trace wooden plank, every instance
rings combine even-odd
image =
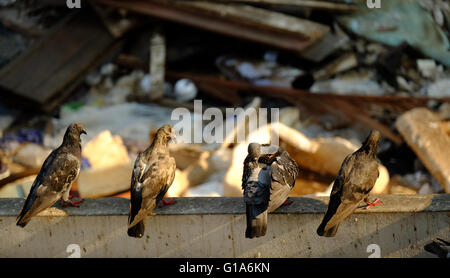
[[[446,193],[450,193],[450,138],[440,126],[441,120],[437,114],[426,108],[416,108],[405,113],[396,120],[396,127],[407,143],[420,159],[423,164],[433,176],[444,188]]]
[[[48,97],[51,92],[47,92],[43,95],[36,95],[34,91],[39,84],[50,76],[60,65],[57,61],[65,63],[67,58],[75,54],[78,49],[77,45],[79,41],[79,37],[83,35],[84,28],[79,28],[81,24],[77,24],[71,19],[55,33],[51,35],[36,46],[32,48],[30,52],[26,54],[26,58],[19,62],[14,66],[14,70],[5,75],[0,74],[0,85],[20,94],[39,102],[44,102]],[[73,25],[69,34],[67,25]]]
[[[333,11],[350,12],[354,11],[358,8],[354,5],[350,4],[338,3],[327,1],[302,0],[213,0],[213,2],[236,3],[255,4],[262,5],[277,6],[275,7],[282,6],[303,7],[307,8],[327,10]],[[198,0],[201,1],[206,1],[204,0]]]
[[[206,2],[182,1],[177,4],[189,8],[193,8],[213,14],[214,16],[237,20],[242,24],[248,24],[256,28],[262,28],[278,32],[289,33],[293,35],[299,36],[309,40],[314,41],[322,37],[330,31],[329,27],[318,23],[277,12],[270,11],[268,10],[247,5],[233,4],[226,4]]]
[[[54,96],[58,94],[65,94],[64,89],[71,86],[69,83],[79,79],[79,74],[86,71],[87,67],[92,65],[92,61],[103,55],[114,42],[114,39],[93,14],[89,13],[78,13],[65,21],[39,42],[33,46],[26,52],[6,66],[0,73],[0,86],[2,89],[24,98],[28,99],[42,106],[47,103],[52,99],[62,99]]]
[[[121,8],[140,13],[194,27],[234,37],[268,45],[287,50],[300,52],[309,46],[319,37],[329,32],[329,27],[310,22],[309,26],[315,26],[310,30],[298,27],[294,30],[292,27],[286,28],[286,23],[277,26],[272,24],[264,24],[264,18],[258,18],[258,23],[253,15],[239,15],[248,17],[246,18],[230,16],[219,16],[221,11],[216,8],[208,10],[196,4],[182,3],[171,1],[160,1],[154,0],[140,1],[93,0],[99,3],[117,8]],[[305,22],[300,19],[295,22]],[[304,34],[300,33],[304,29]],[[283,14],[282,16],[288,16]],[[290,18],[297,19],[295,17]]]
[[[36,91],[36,96],[38,97],[48,92],[60,91],[67,84],[74,80],[80,71],[83,71],[86,65],[89,65],[91,61],[95,60],[97,56],[101,54],[112,42],[110,34],[105,30],[103,26],[95,25],[95,27],[90,27],[84,28],[85,38],[77,43],[75,42],[76,46],[70,56],[65,56],[60,60],[58,60],[57,67],[54,67],[53,72],[49,72],[46,74],[50,74],[51,78],[47,80],[44,79],[33,87],[30,86],[32,90]],[[48,100],[51,96],[44,100]]]

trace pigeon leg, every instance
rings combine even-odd
[[[377,198],[372,202],[368,201],[367,197],[364,201],[365,201],[366,205],[361,207],[365,209],[366,209],[366,210],[370,208],[371,207],[375,206],[380,205],[383,203]]]
[[[70,206],[75,207],[79,207],[79,204],[83,202],[84,200],[82,199],[78,201],[72,201],[73,196],[69,195],[68,200],[70,201],[63,201],[65,200],[61,199],[61,205],[64,207]]]
[[[287,198],[282,204],[281,206],[287,206],[293,203],[294,202],[288,199],[290,198]]]
[[[167,205],[171,205],[175,204],[175,202],[173,198],[169,200],[165,200],[164,198],[160,200],[162,201],[161,202],[159,206],[161,208]]]

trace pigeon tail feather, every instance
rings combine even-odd
[[[28,224],[30,219],[29,218],[26,220],[23,219],[23,215],[22,217],[21,215],[16,224],[16,225],[21,227],[23,228]]]
[[[264,211],[256,216],[254,215],[256,205],[247,205],[247,225],[246,232],[245,234],[246,238],[260,237],[265,235],[266,234],[267,226],[267,214],[268,214],[267,210]]]
[[[324,230],[326,223],[325,224],[321,224],[317,230],[317,234],[320,236],[330,237],[334,237],[336,235],[339,225],[339,224],[336,225],[326,230]]]
[[[145,226],[143,221],[139,222],[134,226],[129,228],[128,229],[128,234],[130,237],[141,238],[143,235],[145,230]]]

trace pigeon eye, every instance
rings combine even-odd
[[[76,124],[75,123],[73,127],[76,129],[78,129],[78,125]]]

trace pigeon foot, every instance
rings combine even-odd
[[[367,205],[363,206],[366,210],[370,208],[371,207],[379,205],[382,205],[382,203],[377,197],[373,202],[367,201],[366,202]]]
[[[294,202],[288,199],[290,198],[287,198],[282,204],[281,206],[287,206],[293,203]]]
[[[168,205],[172,205],[176,203],[172,197],[170,200],[166,200],[163,198],[162,200],[161,198],[161,203],[159,205],[160,209],[161,208]]]
[[[72,201],[73,196],[70,196],[68,197],[69,201],[63,201],[65,200],[61,199],[61,205],[64,207],[69,207],[67,206],[75,207],[79,207],[79,204],[83,202],[84,200],[82,199],[78,201]]]

